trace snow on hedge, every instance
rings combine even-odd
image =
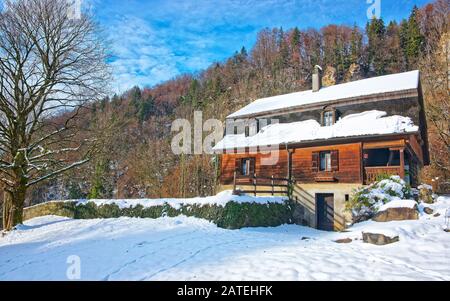
[[[241,196],[233,195],[231,191],[223,191],[215,196],[178,199],[173,198],[163,199],[98,199],[82,200],[78,201],[78,205],[90,203],[94,203],[98,206],[115,204],[121,209],[133,207],[140,205],[146,208],[157,206],[162,206],[166,204],[178,210],[184,205],[197,205],[201,206],[208,205],[216,205],[224,207],[228,202],[243,203],[250,203],[263,204],[276,203],[281,204],[288,200],[286,197],[256,197],[243,195]]]
[[[227,149],[263,146],[271,146],[317,140],[322,140],[335,138],[359,136],[388,134],[399,133],[414,133],[418,131],[418,128],[409,117],[397,116],[392,116],[386,117],[388,113],[380,111],[374,110],[347,116],[337,121],[334,125],[326,127],[322,126],[315,120],[311,120],[289,123],[281,123],[269,125],[263,128],[255,135],[247,137],[243,134],[233,135],[226,135],[213,149],[217,151]]]

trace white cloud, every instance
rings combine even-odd
[[[116,78],[116,85],[122,91],[136,84],[143,86],[156,84],[185,72],[197,71],[206,67],[215,61],[220,61],[230,56],[243,46],[250,48],[256,40],[256,33],[265,27],[281,27],[288,29],[297,26],[301,28],[318,27],[332,23],[353,25],[355,23],[362,25],[367,21],[366,16],[367,5],[365,0],[190,0],[177,1],[157,0],[148,1],[136,0],[119,1],[115,0],[85,0],[93,3],[99,16],[100,23],[107,27],[113,41],[113,53],[117,56],[112,64]],[[403,0],[410,3],[424,0]]]
[[[171,78],[178,73],[171,49],[166,45],[164,41],[155,30],[150,27],[145,21],[137,17],[131,16],[123,16],[113,22],[113,26],[110,27],[109,34],[113,42],[112,49],[113,61],[111,64],[115,81],[113,88],[121,92],[135,85],[145,86],[152,85]]]

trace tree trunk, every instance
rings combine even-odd
[[[5,231],[9,231],[13,229],[13,227],[23,222],[23,211],[25,200],[26,187],[19,187],[14,191],[12,192],[4,190],[3,213],[3,228]]]

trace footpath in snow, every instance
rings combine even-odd
[[[36,218],[0,239],[0,280],[67,280],[68,258],[73,255],[80,259],[81,280],[446,280],[450,280],[450,234],[443,231],[445,210],[450,207],[450,198],[441,197],[436,204],[430,205],[440,217],[421,213],[420,220],[379,223],[370,221],[358,224],[343,233],[324,232],[302,226],[288,225],[272,228],[259,228],[235,230],[225,230],[203,220],[181,216],[175,218],[143,219],[124,218],[99,220],[75,220],[53,216]],[[396,232],[400,238],[399,242],[381,247],[361,242],[361,232],[369,229]],[[358,239],[348,244],[338,244],[333,241],[342,238]]]

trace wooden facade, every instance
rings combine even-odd
[[[325,183],[370,184],[383,175],[398,175],[403,178],[410,176],[410,182],[414,187],[418,182],[418,170],[424,164],[420,145],[416,136],[411,135],[392,139],[386,139],[362,140],[358,142],[344,142],[326,145],[291,146],[285,149],[274,150],[270,154],[252,153],[247,152],[238,154],[226,153],[221,156],[221,169],[220,182],[224,185],[232,185],[236,178],[251,178],[255,177],[266,178],[272,177],[289,179],[297,183]],[[388,157],[384,158],[388,164],[372,166],[367,163],[368,151],[376,151],[383,150],[389,154],[394,153],[397,159],[389,164]],[[320,170],[320,155],[323,151],[330,153],[331,162],[329,170]],[[249,172],[245,175],[241,169],[242,159],[250,162]]]
[[[430,162],[428,146],[427,129],[422,92],[419,79],[418,88],[344,99],[338,99],[325,102],[318,102],[286,108],[278,108],[272,111],[242,115],[240,119],[228,120],[243,126],[234,128],[233,134],[256,135],[267,120],[275,119],[280,123],[290,123],[311,120],[315,120],[324,127],[334,123],[340,118],[359,113],[376,110],[386,112],[388,116],[399,115],[409,117],[418,128],[418,132],[369,135],[306,141],[281,145],[270,153],[242,151],[235,153],[231,150],[221,150],[221,169],[220,182],[225,190],[231,188],[236,192],[260,194],[267,193],[274,195],[276,187],[282,187],[292,200],[301,206],[299,215],[301,224],[325,230],[343,230],[351,219],[345,209],[346,203],[355,189],[372,183],[385,176],[398,175],[413,187],[418,186],[420,169]]]
[[[351,144],[347,144],[324,146],[317,147],[299,148],[293,150],[292,161],[292,175],[295,181],[302,183],[321,182],[328,182],[332,183],[336,182],[345,183],[358,183],[362,181],[360,172],[361,158],[361,145],[358,143],[353,143]],[[331,170],[325,171],[321,171],[319,168],[319,160],[320,152],[327,152],[331,152]]]

